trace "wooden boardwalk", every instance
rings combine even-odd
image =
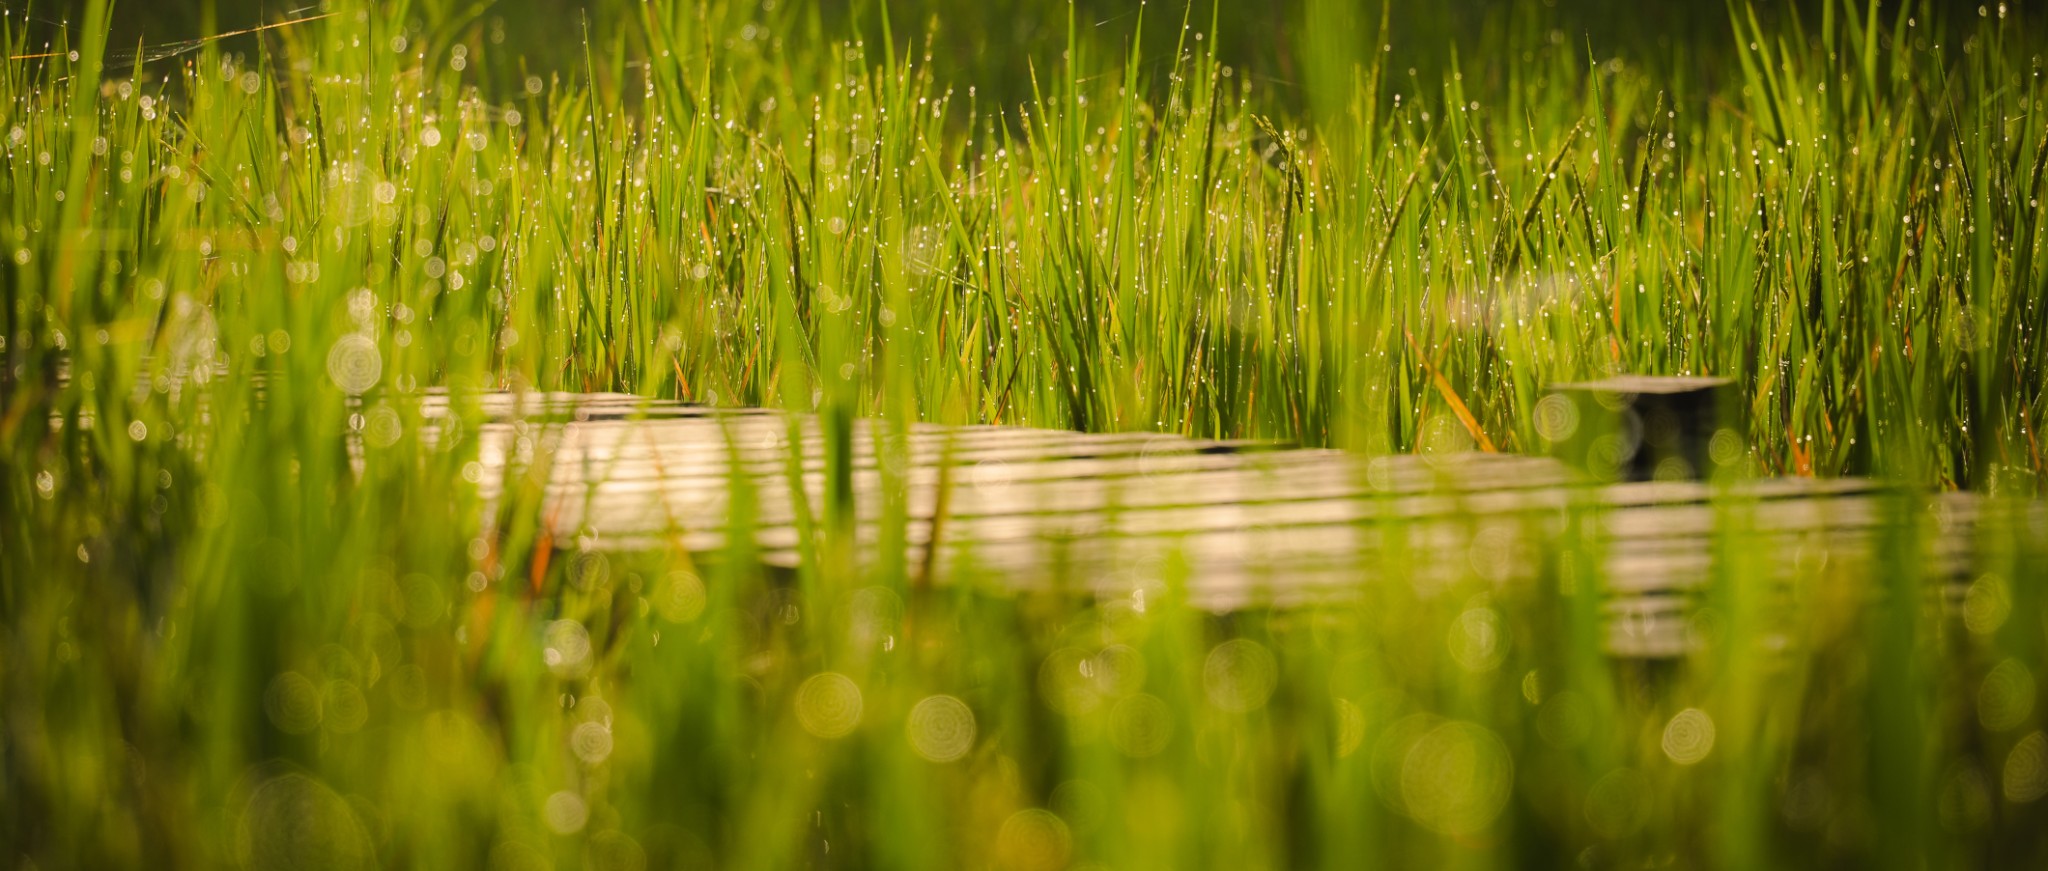
[[[1498,584],[1528,583],[1555,567],[1555,541],[1590,542],[1608,593],[1609,651],[1626,656],[1669,657],[1689,649],[1692,606],[1721,559],[1765,577],[1787,598],[1802,581],[1840,572],[1869,575],[1881,535],[1913,523],[1927,533],[1922,551],[1930,577],[1966,578],[1977,503],[1967,494],[1916,497],[1864,480],[1767,479],[1720,486],[1697,482],[1593,483],[1552,458],[1480,453],[1369,458],[1345,452],[1143,434],[1088,434],[1016,427],[915,425],[892,449],[877,454],[878,424],[854,422],[850,478],[860,560],[876,559],[884,477],[902,479],[909,521],[906,559],[942,580],[969,569],[1021,589],[1075,588],[1100,597],[1145,596],[1177,565],[1195,605],[1218,611],[1268,604],[1290,606],[1346,597],[1394,565],[1412,583],[1433,584],[1475,577]],[[482,496],[495,505],[509,479],[540,491],[542,520],[557,547],[618,552],[680,547],[709,555],[727,549],[735,477],[751,485],[754,545],[769,564],[794,567],[800,559],[798,486],[813,513],[828,497],[823,439],[816,418],[758,410],[705,409],[611,394],[483,397],[488,422],[479,433]]]

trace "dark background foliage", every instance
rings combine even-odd
[[[1167,69],[1184,15],[1196,31],[1216,30],[1220,57],[1249,76],[1301,99],[1304,53],[1312,40],[1357,54],[1372,43],[1382,10],[1373,0],[1279,0],[1270,3],[1116,0],[989,0],[973,3],[924,0],[836,1],[758,0],[740,5],[747,16],[776,31],[859,32],[880,40],[884,7],[897,43],[928,51],[948,70],[968,72],[982,92],[1011,103],[1029,98],[1031,67],[1061,56],[1072,28],[1099,59],[1118,60],[1136,36],[1144,63],[1159,73]],[[1721,70],[1730,32],[1728,9],[1719,2],[1644,3],[1639,0],[1437,0],[1424,3],[1394,3],[1387,13],[1395,70],[1413,66],[1426,78],[1440,74],[1454,61],[1454,46],[1464,51],[1512,51],[1508,35],[1547,31],[1551,40],[1584,44],[1591,57],[1619,58],[1699,75]],[[423,33],[500,38],[534,70],[582,69],[586,38],[593,51],[631,50],[632,22],[590,0],[416,0],[409,16]],[[117,14],[111,43],[116,47],[159,46],[319,13],[319,3],[295,0],[130,0]],[[12,0],[3,4],[53,32],[77,0],[30,4]],[[1794,14],[1818,22],[1818,0],[1766,0],[1756,6],[1765,18]],[[259,35],[231,37],[229,51],[255,51]],[[1927,7],[1974,14],[1978,3],[1952,0]],[[1312,29],[1301,25],[1312,7],[1322,23]],[[1889,18],[1901,4],[1884,2]],[[1351,26],[1334,28],[1327,22],[1348,20]]]

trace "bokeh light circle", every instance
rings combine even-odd
[[[2048,734],[2036,731],[2018,741],[2008,754],[2003,770],[2003,791],[2007,800],[2014,803],[2029,803],[2048,796]]]
[[[1205,693],[1214,707],[1231,712],[1247,712],[1262,707],[1274,691],[1278,676],[1277,663],[1272,653],[1257,642],[1247,639],[1234,639],[1218,645],[1211,650],[1204,664],[1203,679]]]
[[[1468,722],[1449,720],[1419,737],[1405,755],[1400,771],[1400,790],[1404,807],[1410,816],[1425,827],[1449,835],[1473,834],[1491,824],[1505,806],[1512,792],[1514,765],[1509,749],[1490,729]]]
[[[1362,742],[1366,731],[1366,716],[1359,706],[1346,699],[1338,698],[1333,701],[1336,714],[1336,750],[1339,758],[1346,758],[1354,754]]]
[[[657,584],[652,599],[653,606],[663,619],[671,623],[681,624],[695,621],[704,611],[708,603],[707,591],[701,579],[693,573],[678,570],[667,573]]]
[[[548,796],[543,803],[542,810],[543,823],[557,834],[571,834],[581,831],[588,822],[589,809],[581,796],[569,791],[558,791]]]
[[[1508,645],[1505,626],[1498,612],[1490,608],[1472,608],[1465,611],[1454,621],[1447,635],[1447,644],[1452,658],[1465,670],[1475,673],[1491,671],[1499,666],[1505,657]]]
[[[324,784],[305,775],[293,773],[273,777],[254,788],[235,829],[236,851],[244,869],[330,869],[342,871],[375,867],[375,852],[372,842],[347,801]]]
[[[1585,814],[1589,825],[1601,836],[1612,839],[1623,838],[1640,830],[1648,819],[1652,790],[1648,779],[1638,771],[1624,767],[1610,772],[1594,783],[1588,790],[1585,801]]]
[[[799,723],[807,732],[822,738],[836,738],[846,736],[859,725],[863,708],[862,694],[856,683],[844,675],[832,672],[824,672],[806,679],[797,691],[795,703]]]
[[[2032,715],[2037,693],[2036,683],[2030,671],[2016,659],[2006,659],[1995,665],[1980,684],[1977,700],[1979,722],[1988,730],[2003,731],[2015,728],[2026,722]]]
[[[338,339],[330,349],[326,364],[329,377],[337,387],[350,395],[359,395],[374,387],[381,377],[382,362],[381,353],[372,337],[361,333],[351,333]]]
[[[947,695],[935,695],[925,698],[914,705],[906,722],[906,736],[913,749],[919,756],[936,763],[952,762],[966,756],[973,748],[977,732],[976,719],[970,707],[960,699]]]
[[[275,677],[264,694],[264,706],[266,715],[277,728],[289,734],[305,734],[319,728],[322,718],[322,692],[311,680],[297,672],[288,671]]]
[[[1532,422],[1539,435],[1545,440],[1554,443],[1567,441],[1576,434],[1579,424],[1579,409],[1569,397],[1562,394],[1550,394],[1537,402],[1532,410]]]
[[[571,731],[569,738],[570,750],[587,765],[596,765],[606,761],[613,749],[613,738],[611,729],[601,722],[592,721],[579,724]]]
[[[1661,747],[1666,756],[1679,765],[1692,765],[1704,760],[1712,751],[1715,741],[1715,725],[1708,713],[1696,708],[1688,708],[1681,711],[1670,720],[1662,734]]]
[[[1067,825],[1060,817],[1044,809],[1032,808],[1013,813],[1002,825],[997,836],[997,857],[1002,867],[1016,871],[1058,871],[1070,864],[1072,853],[1072,837]]]
[[[1093,659],[1091,666],[1092,677],[1099,691],[1108,697],[1124,697],[1140,691],[1145,684],[1147,673],[1146,663],[1142,655],[1136,648],[1123,644],[1116,644],[1103,648]]]
[[[1091,676],[1093,669],[1091,658],[1086,652],[1075,648],[1061,648],[1048,655],[1041,665],[1038,676],[1038,686],[1042,697],[1053,710],[1068,716],[1079,716],[1096,710],[1102,702],[1102,696]]]
[[[1109,737],[1112,743],[1126,755],[1136,758],[1144,758],[1159,754],[1171,743],[1175,728],[1173,711],[1164,701],[1155,696],[1141,693],[1121,699],[1110,711]]]
[[[331,680],[325,686],[321,707],[321,721],[328,731],[336,733],[352,733],[358,731],[367,723],[370,712],[368,698],[355,682],[347,680]]]
[[[578,676],[588,671],[592,647],[588,630],[580,622],[565,619],[550,622],[544,632],[543,661],[557,676],[564,677]]]

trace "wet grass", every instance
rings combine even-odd
[[[1064,51],[1028,57],[1030,101],[999,103],[922,53],[948,21],[888,21],[872,6],[843,26],[799,4],[603,4],[598,25],[558,27],[566,51],[515,51],[492,16],[447,4],[334,0],[287,27],[164,51],[104,45],[108,10],[94,2],[61,35],[10,8],[0,73],[0,363],[0,840],[9,862],[44,868],[141,866],[848,867],[1764,866],[2031,866],[2048,859],[2048,743],[2033,677],[2048,668],[2047,534],[2007,504],[2039,495],[2048,313],[2037,208],[2048,151],[2038,25],[1995,5],[1976,15],[1839,3],[1767,21],[1736,6],[1705,70],[1594,52],[1534,13],[1503,17],[1437,72],[1410,71],[1399,33],[1334,3],[1308,3],[1291,80],[1225,63],[1208,9],[1144,8],[1184,22],[1164,45],[1077,20]],[[914,567],[815,560],[791,577],[680,554],[578,555],[539,535],[536,496],[515,487],[487,524],[475,484],[477,389],[601,390],[856,416],[1281,439],[1374,452],[1541,448],[1529,413],[1547,383],[1619,372],[1730,376],[1746,398],[1749,475],[1877,474],[1926,491],[1968,487],[1990,496],[1975,569],[1949,597],[1916,567],[1936,528],[1888,536],[1874,566],[1801,569],[1789,594],[1756,581],[1779,554],[1719,541],[1706,643],[1682,662],[1620,662],[1601,654],[1597,520],[1565,517],[1535,586],[1500,588],[1478,571],[1397,561],[1352,604],[1215,617],[1178,604],[1171,565],[1146,603],[1005,595],[994,576],[918,584]],[[819,504],[814,555],[843,546],[846,503]],[[445,388],[457,396],[450,419],[423,418],[421,396]]]

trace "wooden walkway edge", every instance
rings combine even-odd
[[[1089,434],[1015,427],[915,425],[882,453],[883,425],[865,420],[853,424],[851,476],[859,560],[876,560],[885,480],[899,480],[908,506],[907,565],[931,564],[940,580],[970,571],[1018,590],[1068,588],[1106,599],[1156,589],[1167,565],[1186,566],[1186,596],[1213,611],[1340,601],[1374,579],[1394,573],[1420,585],[1474,578],[1497,584],[1531,583],[1555,564],[1547,558],[1574,520],[1594,525],[1611,622],[1607,648],[1619,656],[1671,658],[1692,648],[1692,604],[1719,569],[1757,573],[1783,594],[1820,573],[1873,574],[1880,540],[1911,525],[1923,533],[1926,576],[1954,585],[1969,577],[1978,499],[1968,494],[1917,495],[1866,480],[1765,479],[1726,484],[1680,481],[1597,483],[1550,458],[1483,453],[1385,457],[1148,434]],[[714,555],[728,548],[734,481],[748,482],[755,508],[743,521],[764,561],[792,568],[801,560],[798,493],[814,508],[827,498],[823,440],[817,419],[771,411],[700,408],[613,394],[487,395],[478,399],[488,422],[479,430],[480,493],[492,518],[509,482],[540,493],[542,521],[556,546],[616,553],[681,548]],[[429,398],[428,417],[446,414],[446,397]]]

